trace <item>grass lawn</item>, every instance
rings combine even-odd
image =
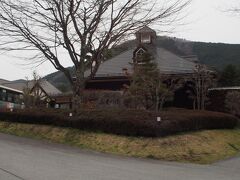
[[[4,122],[0,122],[0,132],[24,137],[28,137],[47,140],[51,142],[61,143],[107,153],[123,155],[134,157],[149,158],[171,161],[186,162],[204,164],[212,163],[219,160],[238,155],[240,152],[240,129],[230,130],[216,130],[187,133],[161,138],[152,138],[130,137],[114,135],[102,133],[96,133],[72,129],[47,126],[14,123]]]

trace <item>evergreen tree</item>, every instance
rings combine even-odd
[[[220,81],[219,79],[219,84],[222,86],[240,86],[240,68],[237,67],[233,65],[229,65],[225,67],[221,74]]]
[[[156,63],[153,60],[152,56],[148,53],[144,53],[141,58],[138,58],[138,63],[137,61],[134,65],[134,72],[131,77],[132,82],[130,86],[129,87],[128,91],[130,95],[134,100],[135,104],[135,107],[143,107],[146,109],[151,109],[156,108],[156,110],[160,110],[162,107],[166,99],[170,98],[173,94],[168,87],[167,84],[161,83],[164,81],[163,80],[160,73]]]

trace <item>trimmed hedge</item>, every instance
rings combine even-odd
[[[75,128],[83,130],[100,131],[108,133],[132,136],[137,136],[156,137],[169,135],[189,131],[193,131],[205,129],[228,129],[233,128],[237,125],[238,119],[234,116],[222,113],[203,111],[195,111],[174,109],[157,114],[157,113],[147,111],[125,110],[90,110],[82,111],[77,117],[68,117],[66,112],[53,112],[35,111],[5,112],[0,112],[0,119],[3,121],[23,123],[47,125]],[[162,118],[162,122],[157,122],[158,115]]]

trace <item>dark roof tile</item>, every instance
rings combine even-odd
[[[167,50],[162,48],[156,48],[155,50],[154,57],[159,69],[162,74],[183,74],[194,73],[195,67],[196,67],[196,63],[187,60],[183,58],[178,56]],[[132,61],[134,49],[132,49],[126,51],[119,55],[111,59],[106,61],[102,64],[100,66],[96,74],[96,77],[120,76],[124,75],[123,69],[127,69],[129,73],[133,73],[133,65],[132,67],[133,59]],[[91,71],[87,71],[84,76],[89,76],[90,72]]]

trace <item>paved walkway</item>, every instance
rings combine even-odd
[[[145,160],[108,155],[89,151],[80,150],[79,148],[73,148],[68,146],[48,143],[46,142],[17,137],[8,135],[0,134],[0,180],[240,180],[240,158],[237,158],[207,166],[164,162],[152,160]]]

